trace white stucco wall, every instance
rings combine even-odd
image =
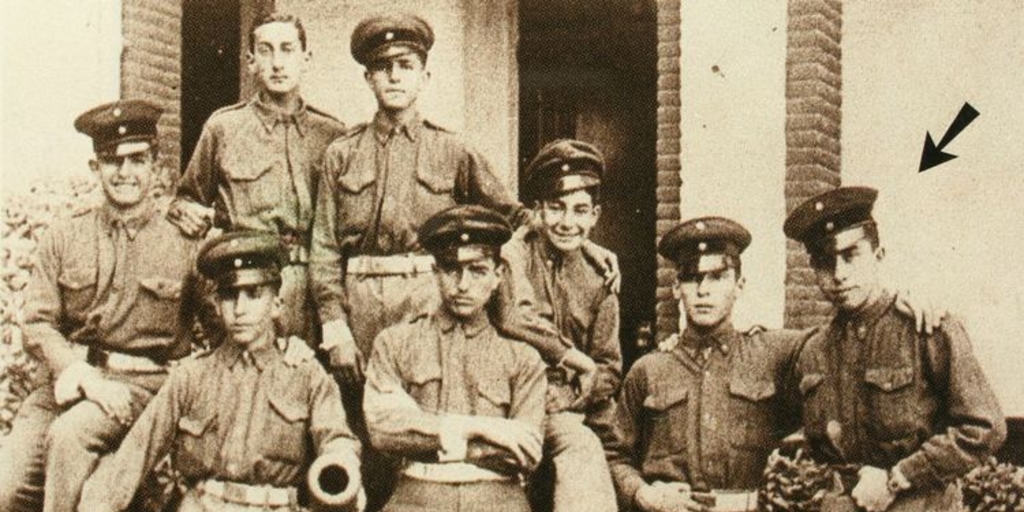
[[[741,329],[755,323],[775,328],[782,326],[784,306],[785,240],[781,228],[785,215],[785,79],[787,7],[785,1],[767,2],[682,0],[681,5],[680,108],[681,126],[681,218],[685,220],[696,216],[719,215],[735,219],[752,232],[753,244],[743,255],[743,268],[748,286],[734,311],[734,323]]]
[[[119,94],[121,38],[121,2],[117,0],[54,0],[43,2],[4,2],[0,25],[2,48],[0,56],[0,182],[4,190],[15,191],[36,180],[72,173],[88,172],[86,163],[92,154],[90,140],[73,129],[72,122],[78,114],[100,103],[117,99]]]
[[[1024,41],[1024,3],[1017,0],[991,0],[987,2],[850,0],[844,2],[842,174],[844,183],[874,186],[882,192],[875,212],[887,250],[887,272],[891,280],[930,293],[966,319],[975,350],[1008,415],[1024,416],[1024,345],[1019,338],[1024,331],[1024,229],[1021,213],[1024,196]],[[966,100],[981,113],[945,150],[960,157],[920,174],[918,168],[926,130],[938,142]]]

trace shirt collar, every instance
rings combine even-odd
[[[262,101],[257,93],[250,101],[250,102],[257,117],[268,133],[271,132],[277,123],[294,124],[300,136],[304,136],[307,130],[308,112],[305,102],[299,97],[299,107],[294,112],[286,112],[271,104]]]
[[[683,332],[681,336],[679,345],[689,351],[695,352],[708,347],[716,347],[724,354],[728,354],[729,348],[729,343],[735,330],[731,322],[724,321],[712,330],[708,332],[699,332],[691,327],[687,327]]]
[[[474,338],[492,326],[486,310],[482,311],[474,317],[466,321],[456,318],[443,307],[439,307],[434,317],[435,324],[445,333],[450,333],[456,326],[461,326],[467,338]]]
[[[226,340],[217,350],[217,356],[228,368],[232,368],[240,362],[250,362],[254,364],[258,371],[262,371],[280,357],[280,352],[277,348],[275,343],[270,343],[253,350],[247,350],[243,347]]]
[[[109,203],[105,203],[100,209],[99,217],[103,225],[110,233],[123,228],[129,239],[134,240],[141,229],[154,217],[156,212],[155,201],[151,199],[146,198],[141,208],[129,214],[126,214],[116,208]]]
[[[890,291],[883,289],[880,295],[875,301],[858,311],[851,313],[841,312],[837,317],[848,326],[858,338],[864,339],[869,331],[890,308],[894,304],[895,296]]]
[[[374,133],[379,143],[384,143],[388,141],[393,133],[403,133],[410,141],[417,142],[420,130],[423,124],[422,118],[418,111],[404,123],[399,124],[395,122],[381,111],[378,111],[375,115],[373,122]]]

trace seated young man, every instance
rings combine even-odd
[[[565,512],[574,511],[616,511],[615,493],[599,436],[607,436],[611,420],[612,402],[621,381],[621,352],[619,344],[619,298],[605,286],[601,270],[585,257],[582,248],[600,216],[599,192],[604,166],[603,156],[594,146],[578,140],[557,140],[545,146],[525,169],[525,188],[539,222],[523,236],[515,236],[503,249],[502,254],[509,267],[511,279],[529,284],[537,313],[557,327],[560,338],[567,341],[578,358],[595,369],[591,372],[576,372],[562,364],[549,366],[544,445],[545,462],[535,476],[531,496],[536,508]]]
[[[541,455],[546,380],[540,355],[530,346],[499,335],[487,309],[502,279],[501,246],[511,235],[510,226],[501,214],[479,206],[462,205],[446,209],[425,221],[418,233],[421,243],[435,258],[434,272],[442,301],[434,311],[388,327],[377,337],[366,374],[364,409],[369,436],[375,448],[404,460],[395,492],[383,509],[391,512],[448,510],[529,512],[526,494],[519,481],[537,465]]]
[[[280,270],[286,256],[278,237],[263,232],[239,231],[211,239],[200,252],[197,265],[201,273],[217,284],[217,305],[227,337],[217,349],[179,365],[133,426],[115,454],[102,462],[84,488],[79,508],[82,512],[124,511],[143,478],[168,452],[188,487],[178,511],[224,510],[240,506],[260,507],[264,510],[299,510],[299,490],[312,463],[317,468],[332,466],[345,473],[350,486],[359,486],[359,444],[348,428],[337,385],[312,357],[294,364],[286,361],[275,331],[275,320],[282,314]],[[356,487],[323,489],[314,471],[310,494],[326,505],[352,504],[357,494]]]

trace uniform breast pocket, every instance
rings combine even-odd
[[[374,216],[375,206],[375,189],[372,185],[376,182],[375,170],[371,168],[362,169],[350,168],[346,173],[338,176],[336,183],[336,210],[338,225],[349,227],[366,227]]]
[[[865,371],[864,379],[868,389],[872,420],[869,424],[878,438],[891,439],[904,437],[913,432],[914,419],[916,415],[913,384],[915,371],[913,367],[888,367],[870,368]]]
[[[97,277],[97,271],[93,268],[70,268],[65,270],[59,275],[58,281],[65,310],[74,313],[81,313],[91,304],[95,297]]]
[[[457,169],[448,164],[448,166],[435,168],[421,168],[417,170],[416,177],[417,182],[416,193],[417,212],[425,216],[429,216],[444,209],[456,205],[454,190],[457,174]]]
[[[293,189],[287,177],[287,170],[284,163],[279,161],[253,160],[241,160],[224,163],[224,170],[230,184],[231,199],[237,212],[241,214],[251,214],[271,210],[281,204],[285,194]]]
[[[180,280],[170,279],[157,276],[139,278],[139,318],[143,325],[139,332],[154,334],[173,334],[177,322],[182,284]]]
[[[645,398],[643,404],[645,414],[649,417],[651,425],[648,442],[648,450],[651,457],[656,458],[685,451],[687,442],[686,435],[688,420],[688,390],[684,388],[677,388],[667,387],[662,389],[656,389],[655,392]]]
[[[193,473],[202,474],[203,468],[209,465],[206,461],[215,460],[217,445],[216,439],[217,427],[216,416],[211,414],[201,414],[194,413],[180,417],[177,428],[177,439],[175,453],[175,466],[179,468],[185,468]]]
[[[511,391],[508,382],[494,379],[481,382],[477,384],[478,397],[475,414],[479,415],[501,417],[509,418],[511,398]]]
[[[735,421],[740,429],[737,435],[731,440],[736,447],[755,450],[764,450],[774,445],[779,433],[775,432],[776,387],[773,381],[738,378],[733,378],[729,385],[732,411],[729,421]]]
[[[269,410],[261,437],[264,439],[263,452],[268,459],[284,461],[300,464],[305,461],[307,454],[307,437],[309,413],[308,405],[283,393],[268,395]]]

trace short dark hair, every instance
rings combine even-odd
[[[292,25],[296,28],[303,52],[307,49],[307,36],[303,25],[301,19],[294,15],[285,13],[275,12],[271,12],[258,19],[251,29],[249,36],[249,52],[255,52],[255,33],[258,28],[264,25],[272,23],[287,23]]]
[[[742,275],[742,259],[737,255],[723,253],[722,255],[726,262],[728,268],[734,269],[737,281]],[[683,281],[689,274],[685,265],[680,265],[677,274],[677,279]]]
[[[817,269],[832,269],[834,262],[834,255],[826,253],[826,247],[815,245],[807,245],[807,249],[809,254],[811,267]],[[871,246],[872,250],[877,250],[880,246],[880,236],[878,230],[877,223],[873,220],[869,220],[860,224],[860,228],[863,230],[864,238],[868,240]]]

